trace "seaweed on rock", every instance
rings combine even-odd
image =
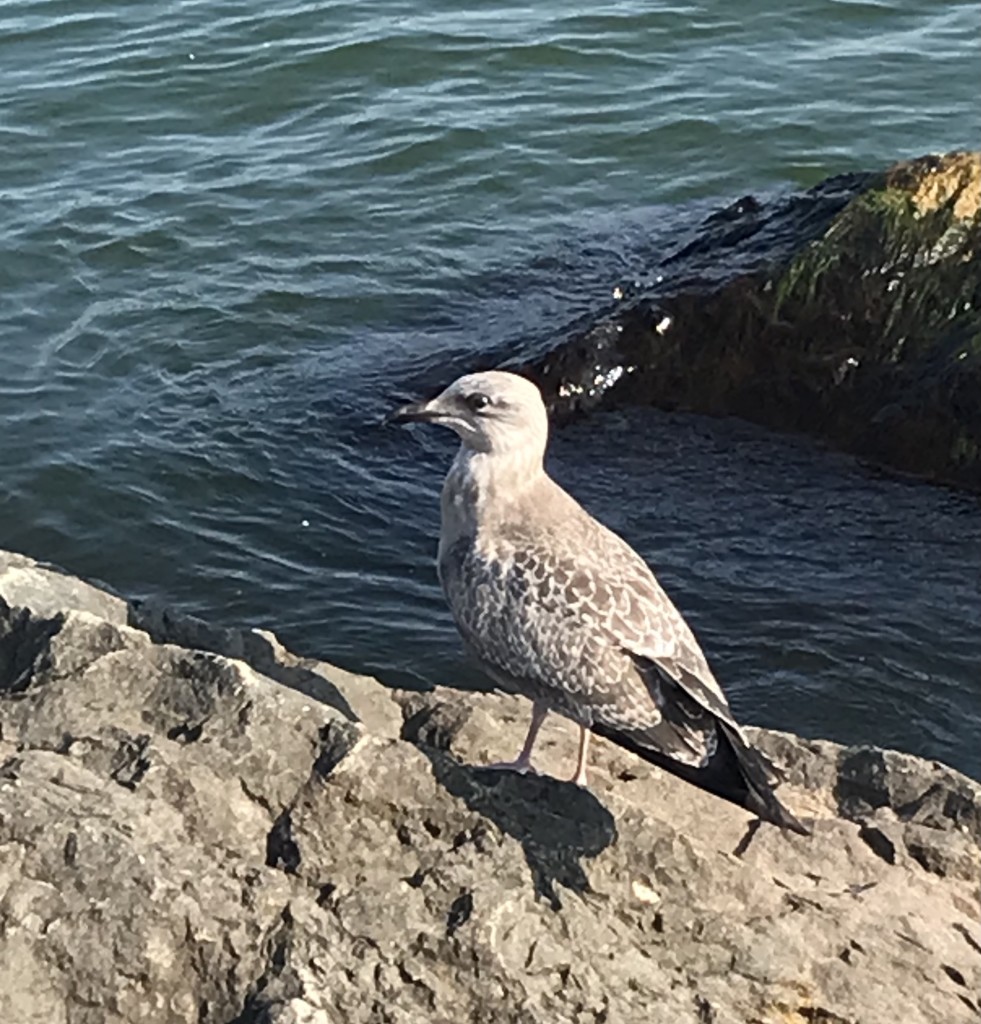
[[[981,492],[981,177],[981,153],[956,153],[903,162],[883,174],[831,179],[807,193],[766,202],[741,202],[705,222],[700,239],[662,261],[659,284],[573,336],[526,368],[541,384],[558,419],[595,408],[639,403],[716,415],[735,415],[771,428],[816,435],[844,450],[904,472]]]

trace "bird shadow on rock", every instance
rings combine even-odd
[[[537,897],[544,897],[555,911],[561,908],[558,886],[583,895],[594,892],[582,862],[595,857],[617,840],[618,835],[613,815],[591,792],[574,784],[539,775],[522,775],[514,772],[483,768],[462,763],[450,753],[450,743],[469,714],[455,705],[428,702],[407,711],[401,737],[416,746],[431,763],[434,777],[450,794],[464,801],[468,808],[487,819],[521,844]]]

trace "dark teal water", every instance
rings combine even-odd
[[[439,479],[453,451],[448,439],[376,426],[395,394],[447,379],[476,352],[547,342],[571,318],[599,308],[702,212],[746,192],[811,185],[829,173],[880,167],[898,158],[978,144],[976,10],[970,3],[612,4],[400,3],[28,2],[0,7],[0,543],[219,621],[273,627],[292,647],[399,681],[474,684],[436,590],[432,565]],[[557,435],[553,468],[568,486],[647,555],[697,628],[738,711],[746,719],[836,739],[891,744],[948,761],[980,777],[981,523],[975,502],[949,491],[877,478],[847,459],[736,424],[639,412],[584,422]]]

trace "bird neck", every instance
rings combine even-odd
[[[461,446],[455,458],[444,484],[442,505],[444,525],[457,535],[476,532],[482,525],[508,517],[515,505],[523,500],[533,488],[546,479],[541,452],[525,450],[504,453],[480,452]]]

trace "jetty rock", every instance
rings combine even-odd
[[[538,381],[557,422],[596,409],[637,405],[740,418],[774,429],[811,435],[834,447],[898,471],[981,493],[981,260],[981,152],[957,152],[902,161],[882,171],[836,175],[805,191],[743,197],[694,225],[635,279],[615,288],[609,307],[564,329],[544,353],[501,353],[499,361]]]
[[[978,1020],[981,985],[981,785],[949,768],[898,752],[757,730],[754,737],[787,774],[781,796],[815,828],[812,837],[785,834],[599,740],[590,791],[550,777],[487,772],[475,767],[519,743],[529,708],[516,699],[436,688],[430,692],[397,691],[320,661],[295,657],[268,632],[217,628],[159,607],[138,604],[22,555],[0,552],[0,1019],[7,1024],[333,1024],[399,1022],[726,1024],[950,1024]],[[540,769],[562,776],[574,763],[574,728],[555,719],[542,735]]]

